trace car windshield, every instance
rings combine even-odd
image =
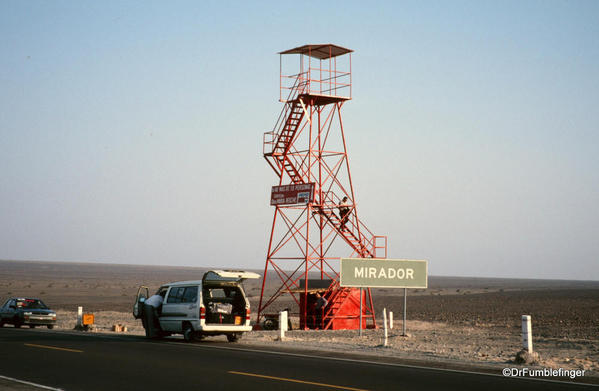
[[[38,309],[48,309],[48,308],[41,300],[35,299],[17,299],[16,302],[17,308]]]

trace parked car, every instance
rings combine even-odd
[[[27,325],[31,328],[38,326],[47,326],[48,329],[52,329],[56,322],[56,312],[48,308],[40,299],[34,298],[9,298],[0,308],[0,328],[5,324],[13,324],[17,329],[23,325]]]
[[[230,343],[238,340],[244,332],[251,331],[250,320],[250,304],[243,290],[242,283],[244,279],[260,278],[258,274],[250,272],[217,270],[204,273],[203,280],[174,282],[162,285],[155,294],[164,297],[163,305],[157,310],[158,320],[158,336],[166,336],[174,334],[183,334],[185,340],[188,341],[214,335],[226,335]],[[144,327],[148,331],[147,319],[144,315],[144,303],[149,295],[149,289],[142,285],[138,290],[132,313],[136,319],[142,318]]]

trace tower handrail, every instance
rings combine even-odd
[[[351,73],[320,67],[309,67],[309,78],[310,84],[308,93],[317,92],[322,95],[322,94],[332,96],[343,97],[337,94],[339,90],[343,90],[345,88],[350,88],[350,93],[347,97],[351,98]],[[319,78],[311,78],[312,72],[317,73],[328,73],[329,77]],[[311,84],[318,84],[320,88],[317,90],[312,89]],[[347,83],[341,82],[338,80],[344,80],[349,79]],[[328,88],[322,89],[324,87],[328,86]]]
[[[307,81],[303,76],[308,72],[304,72],[293,75],[295,77],[295,81],[292,87],[280,87],[283,89],[290,89],[287,100],[283,101],[286,103],[281,111],[272,131],[265,132],[263,138],[263,154],[273,153],[278,138],[282,131],[291,110],[292,105],[287,104],[296,100],[301,91],[304,91]],[[267,146],[273,147],[268,151]]]
[[[299,87],[305,87],[309,82],[309,77],[303,77],[310,74],[307,70],[306,72],[302,72],[297,74],[291,75],[286,76],[282,75],[281,78],[291,79],[295,78],[294,83],[291,87],[288,87],[281,85],[281,90],[290,90],[287,99],[281,102],[287,103],[295,100],[301,91],[304,91]]]
[[[353,236],[357,238],[362,246],[371,254],[373,258],[376,258],[377,248],[384,248],[385,252],[385,256],[382,258],[386,258],[386,236],[375,235],[355,214],[351,214],[349,219],[346,222],[346,228],[349,224],[349,230]],[[324,200],[321,200],[321,208],[324,210],[329,210],[331,214],[335,214],[333,210],[337,208],[341,201],[341,198],[334,191],[327,191],[324,195]],[[376,245],[376,238],[385,238],[385,243],[384,247]],[[353,252],[358,252],[355,248]],[[339,219],[341,222],[341,218],[339,215]],[[352,211],[354,208],[352,205]]]

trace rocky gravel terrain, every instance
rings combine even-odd
[[[538,365],[559,368],[584,369],[595,375],[599,370],[599,282],[443,277],[429,277],[429,289],[408,290],[408,337],[401,336],[398,328],[390,332],[389,347],[383,347],[382,329],[364,331],[364,337],[358,339],[356,330],[322,331],[290,331],[285,341],[277,341],[276,332],[261,331],[248,333],[242,340],[242,344],[279,345],[308,349],[319,349],[431,360],[448,360],[456,362],[495,365],[499,368],[511,365],[521,343],[521,314],[532,315],[535,350],[540,353],[541,359]],[[126,325],[130,334],[144,334],[140,324],[131,317],[131,310],[138,285],[148,285],[152,291],[168,281],[200,279],[207,268],[68,263],[0,261],[0,300],[15,296],[31,296],[40,298],[59,313],[58,329],[71,330],[75,324],[77,306],[82,305],[86,312],[93,312],[96,317],[97,332],[111,332],[113,324]],[[400,327],[403,308],[403,289],[374,289],[373,293],[378,325],[382,325],[380,316],[383,308],[394,312],[396,327]],[[246,282],[245,288],[253,309],[257,308],[262,280]],[[272,311],[294,306],[292,300],[288,297],[277,302]]]
[[[535,328],[535,333],[541,337],[596,338],[599,334],[599,289],[574,289],[540,290],[524,290],[458,295],[413,296],[408,298],[408,310],[409,318],[425,321],[439,321],[454,325],[464,325],[473,326],[484,324],[512,328],[517,331],[521,328],[521,314],[531,315]],[[375,296],[375,308],[387,307],[399,314],[402,309],[403,301],[383,296]]]

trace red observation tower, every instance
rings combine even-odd
[[[271,204],[275,208],[257,317],[258,324],[274,315],[281,305],[276,304],[283,296],[290,295],[299,310],[290,309],[291,314],[299,315],[301,329],[359,329],[360,307],[362,307],[363,327],[375,327],[375,317],[371,293],[369,289],[360,294],[360,289],[340,287],[338,270],[340,257],[387,258],[387,237],[374,235],[359,218],[353,183],[351,177],[341,109],[352,97],[351,50],[332,44],[311,44],[280,52],[280,97],[283,107],[273,130],[264,134],[263,155],[277,176],[278,184],[271,189]],[[317,293],[329,302],[324,306]]]

